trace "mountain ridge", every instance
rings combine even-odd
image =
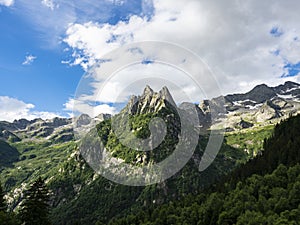
[[[238,106],[234,111],[229,111],[226,104],[224,114],[229,115],[227,119],[239,118],[232,123],[232,129],[239,130],[244,129],[244,134],[226,132],[226,139],[214,161],[204,172],[199,173],[199,167],[205,147],[209,139],[209,133],[199,134],[199,142],[191,158],[182,170],[169,179],[158,184],[144,187],[130,188],[111,182],[93,171],[81,156],[77,140],[67,138],[69,134],[73,135],[74,122],[85,130],[97,124],[98,134],[103,136],[106,149],[116,158],[135,166],[144,166],[161,161],[172,152],[170,148],[176,145],[180,127],[179,119],[177,117],[176,110],[184,110],[190,107],[195,107],[200,122],[206,121],[210,122],[211,107],[220,103],[219,99],[206,100],[200,105],[184,103],[177,107],[172,104],[171,93],[166,89],[156,92],[147,86],[141,96],[136,96],[134,104],[128,104],[119,115],[129,115],[130,132],[141,139],[150,137],[149,121],[153,118],[161,116],[166,123],[169,136],[165,137],[165,142],[156,149],[161,151],[141,152],[126,148],[119,141],[111,128],[111,117],[103,115],[96,120],[84,114],[72,120],[69,118],[65,120],[55,119],[46,121],[37,119],[30,122],[23,120],[11,123],[5,122],[0,122],[0,127],[10,129],[12,134],[19,135],[21,140],[14,142],[10,139],[4,139],[9,144],[4,147],[13,154],[7,156],[13,160],[7,165],[0,165],[1,175],[1,180],[4,185],[11,208],[17,208],[22,198],[22,194],[28,184],[38,176],[42,176],[53,193],[51,204],[54,209],[52,217],[56,224],[71,224],[80,219],[83,224],[93,223],[101,216],[104,223],[108,221],[107,217],[120,213],[124,213],[130,207],[148,206],[152,204],[158,205],[169,200],[176,199],[189,193],[198,193],[241,163],[257,155],[262,149],[263,140],[271,134],[271,129],[273,125],[268,123],[268,129],[263,121],[259,127],[256,120],[251,123],[249,118],[242,118],[245,112],[262,115],[262,121],[269,114],[271,123],[282,117],[272,119],[273,110],[280,112],[284,109],[294,109],[294,99],[283,101],[279,98],[271,99],[264,103],[253,103],[253,109],[248,109],[248,102],[241,102]],[[281,95],[297,91],[298,87],[288,84],[279,88]],[[127,109],[132,105],[136,107],[132,112]],[[221,116],[217,122],[221,123],[226,119]],[[119,203],[119,199],[124,199],[123,204]],[[125,141],[131,141],[124,136]],[[114,204],[120,204],[116,208]],[[82,211],[86,212],[83,216]]]
[[[243,121],[253,124],[255,126],[265,123],[276,123],[279,119],[283,119],[300,112],[300,84],[288,81],[283,84],[274,87],[270,87],[265,84],[258,85],[249,91],[243,94],[231,94],[224,96],[224,113],[225,117],[220,119],[212,126],[216,127],[223,127],[228,131],[239,130],[241,126],[238,125]],[[82,114],[75,118],[64,118],[56,117],[52,119],[44,120],[38,118],[31,120],[23,119],[15,120],[12,122],[0,121],[0,139],[5,140],[11,140],[17,142],[27,138],[43,137],[56,140],[58,142],[73,139],[72,132],[73,127],[86,127],[96,125],[94,124],[110,118],[113,115],[105,114],[99,114],[99,116],[92,118],[86,114]],[[167,105],[174,107],[188,107],[189,103],[182,103],[177,106],[168,88],[164,87],[156,93],[148,84],[140,96],[132,96],[125,107],[121,111],[126,111],[132,115],[156,112]],[[216,106],[219,97],[208,100],[204,100],[195,106],[200,124],[198,125],[207,129],[211,127],[212,123],[211,112],[211,108]]]

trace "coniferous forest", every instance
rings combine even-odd
[[[20,210],[17,214],[12,212],[7,212],[7,208],[5,200],[3,195],[2,188],[0,188],[1,193],[0,198],[0,218],[1,224],[14,225],[20,224],[41,225],[51,225],[49,214],[50,210],[49,203],[49,191],[46,186],[42,178],[38,178],[30,187],[24,194],[24,199],[20,208]]]
[[[238,224],[242,225],[247,224],[268,224],[272,225],[299,224],[300,218],[300,115],[289,119],[276,126],[272,136],[264,141],[264,150],[262,154],[242,165],[231,173],[223,178],[222,181],[213,185],[204,192],[197,195],[189,195],[179,201],[172,201],[166,204],[160,206],[146,207],[131,214],[118,218],[112,219],[109,224],[194,224],[204,225],[209,224],[218,224],[223,225]]]
[[[95,221],[95,224],[129,224],[220,224],[268,224],[272,225],[287,224],[297,224],[300,220],[300,131],[300,115],[288,119],[275,126],[272,134],[269,138],[265,139],[263,144],[264,150],[254,158],[241,165],[208,187],[196,193],[183,195],[160,203],[141,205],[118,213],[110,214],[109,218]],[[56,224],[51,218],[52,209],[49,203],[51,193],[42,178],[38,178],[24,193],[23,200],[19,211],[11,212],[4,197],[4,191],[0,188],[0,224],[15,224],[45,225]],[[72,220],[67,224],[87,224],[83,222]],[[84,203],[87,207],[89,202]],[[126,208],[126,204],[121,207]],[[76,215],[80,217],[85,215]]]

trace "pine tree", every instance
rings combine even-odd
[[[14,214],[10,212],[7,212],[7,206],[6,202],[4,198],[4,193],[2,189],[1,182],[0,184],[0,224],[3,225],[17,225],[19,224],[17,220],[15,218]]]
[[[21,210],[21,219],[24,225],[47,225],[51,224],[48,217],[49,213],[49,207],[48,203],[49,199],[49,194],[48,190],[45,185],[44,181],[40,178],[38,178],[31,186],[25,194],[25,199],[23,203],[23,206]]]
[[[6,203],[4,197],[4,193],[2,189],[1,182],[0,185],[0,212],[5,212],[7,208]]]

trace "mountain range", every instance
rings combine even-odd
[[[225,117],[216,123],[221,124],[229,131],[237,129],[246,128],[256,125],[264,125],[267,123],[276,123],[281,119],[286,118],[292,115],[296,115],[300,109],[300,84],[289,81],[281,85],[274,87],[269,87],[264,84],[257,86],[247,93],[241,94],[232,94],[224,96],[224,101]],[[73,119],[69,118],[56,118],[48,120],[36,119],[29,121],[25,119],[16,120],[11,123],[0,120],[0,138],[3,140],[8,140],[15,142],[32,138],[46,138],[54,142],[65,142],[73,139],[73,126],[78,127],[88,125],[94,121],[99,122],[111,118],[110,114],[100,114],[95,118],[91,118],[88,114],[83,114],[78,117]],[[176,107],[176,105],[167,87],[163,87],[158,93],[154,92],[148,85],[141,96],[132,96],[127,105],[123,110],[127,109],[132,114],[144,114],[160,110],[164,105],[163,100]],[[210,124],[210,108],[215,105],[220,97],[209,100],[202,100],[199,104],[195,104],[199,120],[201,126]],[[178,106],[184,108],[186,103],[182,103]]]
[[[182,103],[177,106],[168,88],[164,87],[158,92],[153,91],[148,85],[140,96],[132,96],[126,106],[116,115],[101,114],[92,119],[88,114],[83,114],[75,118],[56,118],[48,120],[36,119],[31,121],[24,119],[8,122],[4,121],[0,122],[0,164],[1,182],[6,192],[6,197],[11,209],[18,210],[24,191],[37,177],[42,176],[46,181],[47,185],[51,191],[52,220],[54,224],[74,224],[78,221],[84,224],[92,224],[98,221],[106,223],[112,218],[118,215],[123,215],[142,206],[159,205],[169,201],[180,199],[184,196],[191,193],[198,194],[245,162],[261,154],[264,150],[263,141],[272,135],[273,129],[278,122],[299,113],[300,107],[300,85],[291,81],[275,87],[269,87],[265,84],[259,85],[247,93],[222,96],[208,100],[202,100],[199,104],[189,103]],[[179,142],[181,126],[180,119],[181,112],[188,118],[192,118],[190,108],[196,113],[198,124],[194,124],[196,128],[201,130],[195,152],[184,168],[169,179],[160,183],[142,187],[133,187],[121,185],[106,179],[93,171],[90,166],[80,154],[80,142],[74,138],[77,130],[87,133],[92,128],[96,128],[97,133],[103,140],[105,151],[122,162],[137,166],[145,165],[149,166],[161,161],[172,153]],[[126,144],[134,142],[134,138],[146,139],[152,136],[148,126],[149,122],[156,117],[162,118],[166,124],[166,133],[163,141],[151,151],[132,151]],[[209,139],[209,129],[225,129],[225,140],[217,157],[208,169],[200,173],[198,167]],[[121,137],[125,142],[120,141],[113,128],[114,121],[129,116],[129,132],[122,132]],[[218,114],[217,118],[213,122],[212,115],[214,109]]]

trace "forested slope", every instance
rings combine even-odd
[[[300,218],[300,134],[300,116],[296,116],[288,119],[275,127],[274,133],[272,137],[265,141],[264,146],[265,150],[258,156],[237,169],[229,175],[220,183],[212,187],[205,192],[197,195],[190,195],[179,201],[173,201],[158,207],[152,207],[144,208],[132,214],[122,218],[115,218],[110,221],[110,224],[197,224],[201,225],[212,224],[273,224],[299,224]]]

